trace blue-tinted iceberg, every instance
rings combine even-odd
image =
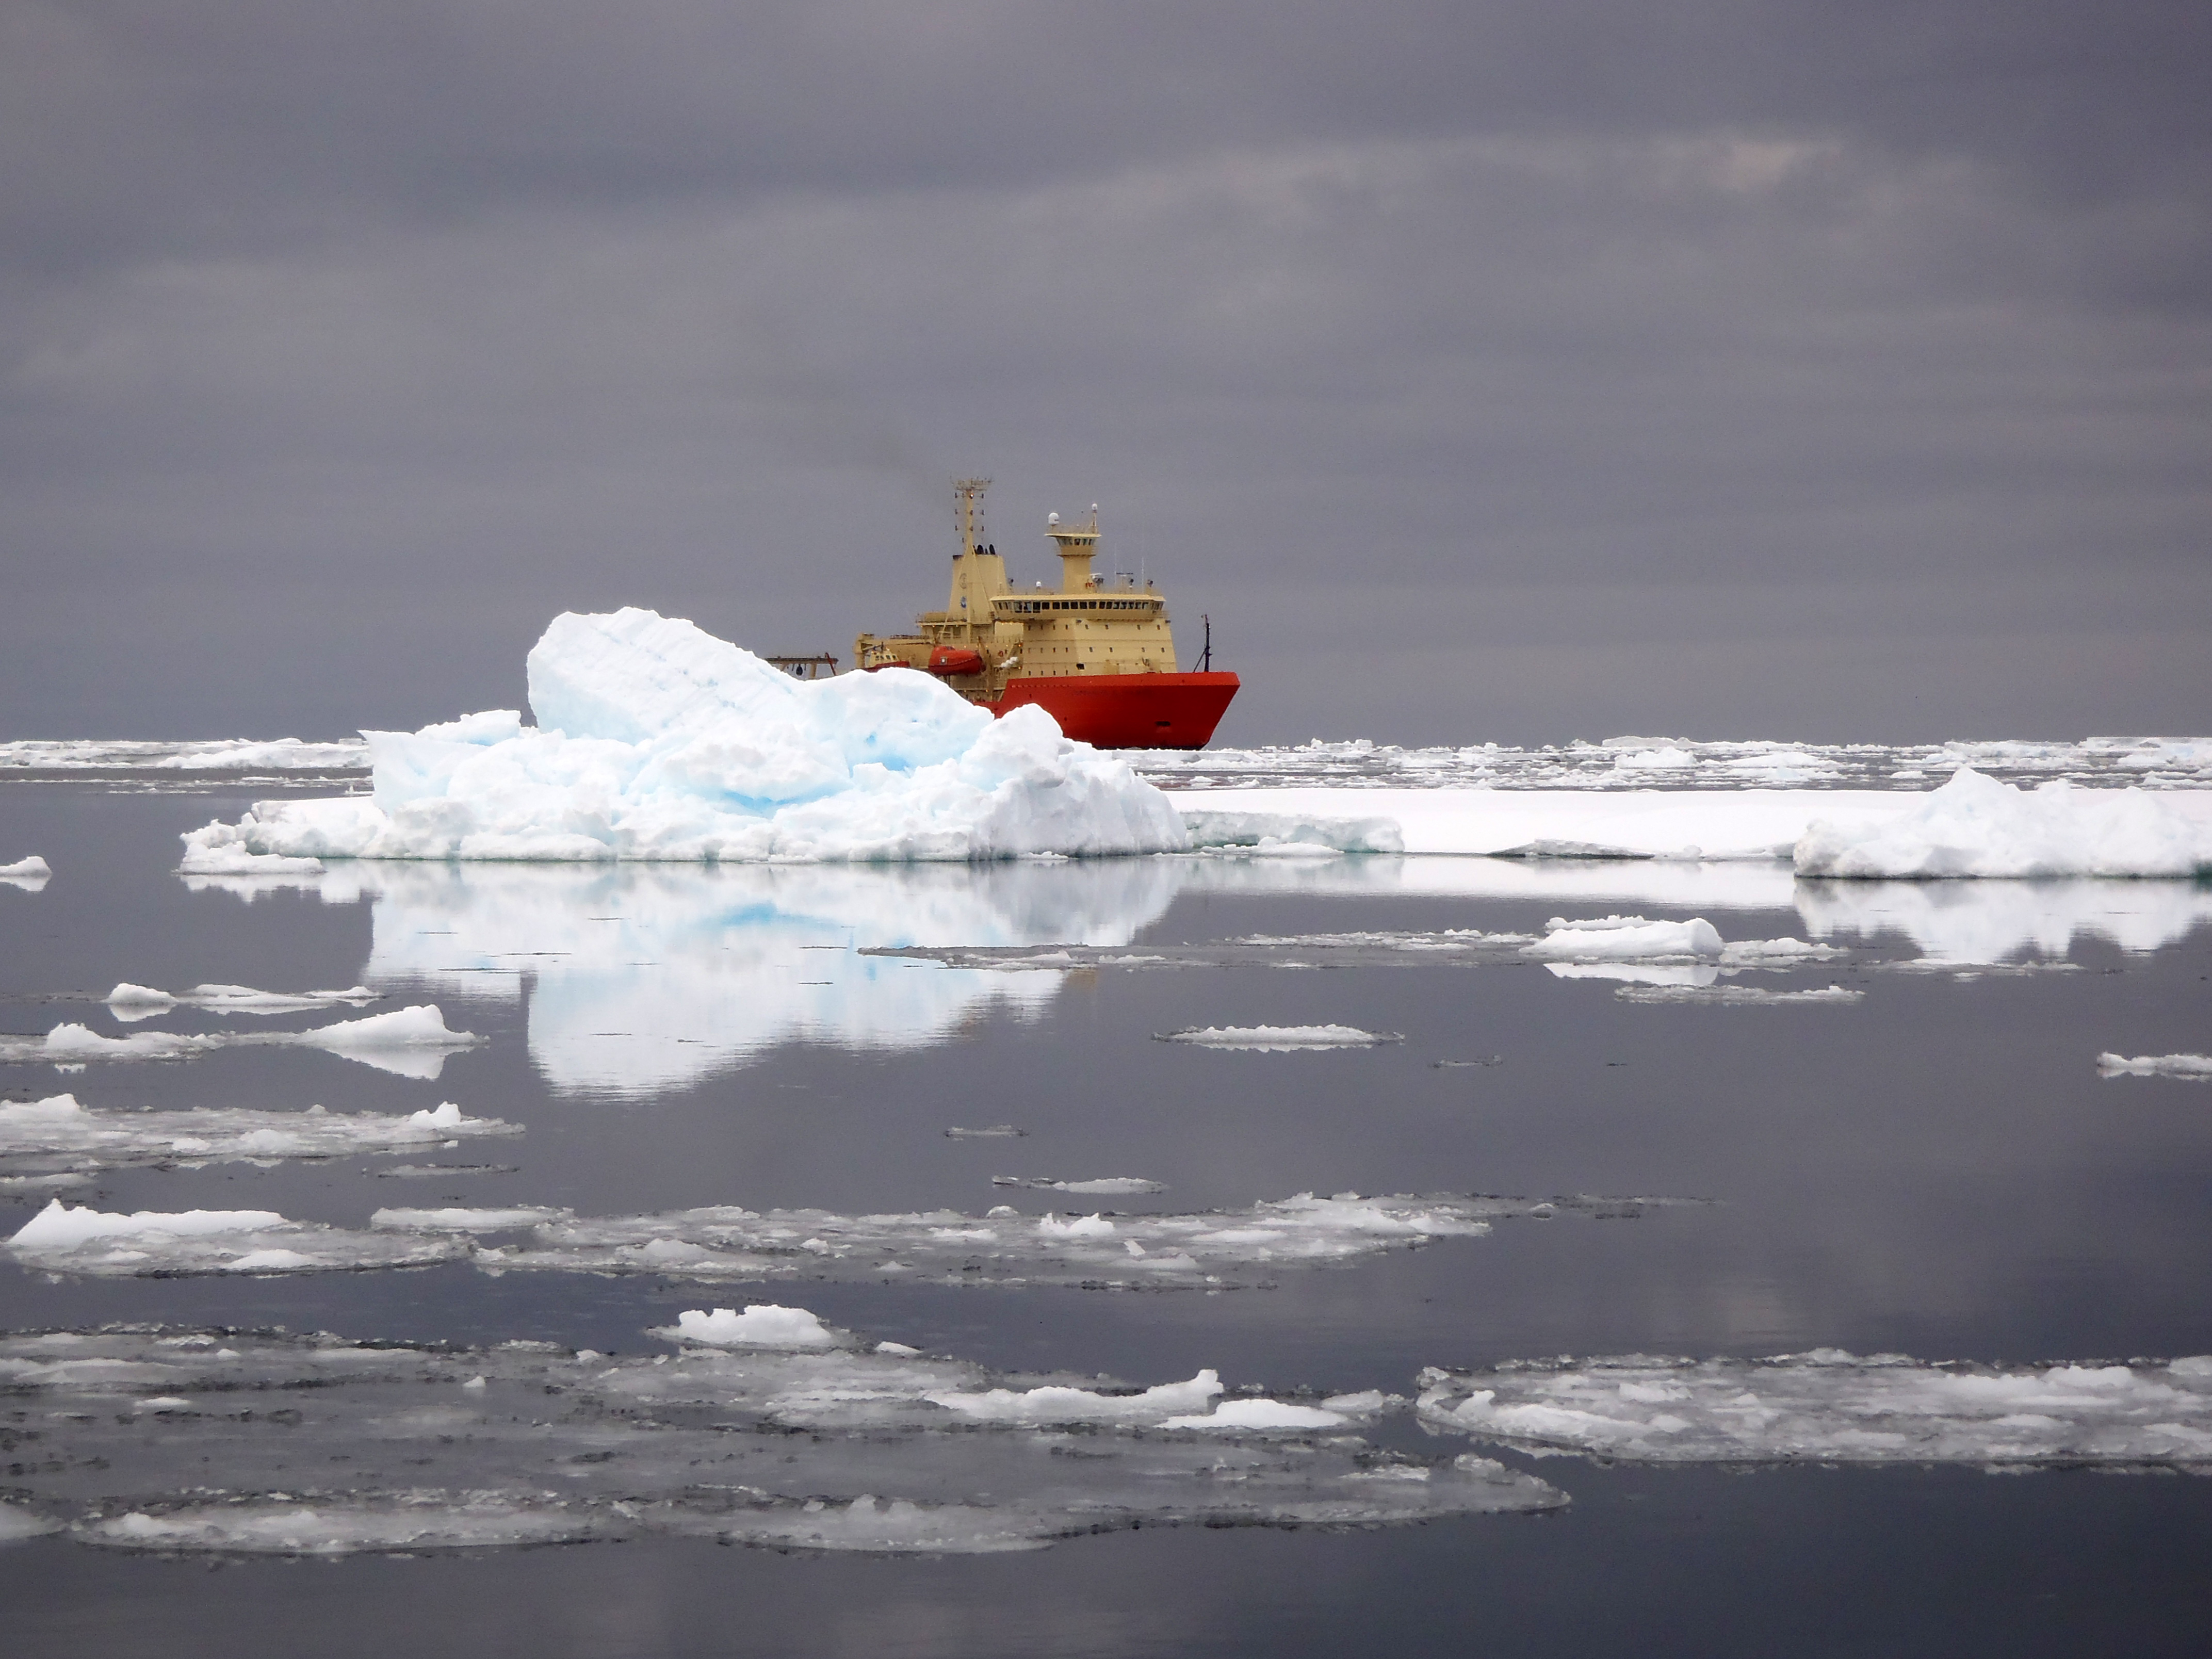
[[[927,675],[897,669],[804,684],[686,621],[628,608],[608,616],[562,615],[547,629],[526,662],[534,729],[513,711],[489,711],[409,733],[367,732],[375,780],[373,798],[261,802],[235,825],[211,824],[186,836],[187,861],[210,865],[232,848],[255,857],[711,862],[969,860],[1036,854],[1111,854],[1183,849],[1187,834],[1169,800],[1121,761],[1065,738],[1042,709],[1019,709],[999,720]]]

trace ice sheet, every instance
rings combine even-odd
[[[2151,793],[2136,787],[2088,790],[2061,779],[2024,790],[1963,768],[1942,787],[1887,818],[1870,820],[1862,815],[1814,820],[1795,846],[1794,866],[1800,876],[1892,879],[2077,877],[2189,878],[2212,867],[2212,795]]]
[[[484,1042],[474,1033],[448,1030],[436,1005],[418,1005],[358,1019],[303,1030],[176,1034],[141,1030],[120,1038],[105,1036],[76,1022],[58,1024],[43,1036],[0,1035],[0,1062],[45,1061],[72,1066],[93,1060],[179,1060],[220,1048],[248,1046],[317,1047],[383,1069],[427,1080],[438,1077],[447,1053]]]
[[[2161,1077],[2212,1082],[2212,1056],[2192,1054],[2179,1054],[2129,1058],[2110,1052],[2098,1055],[2100,1075],[2108,1078],[2124,1076]]]
[[[1036,1547],[1053,1540],[1143,1525],[1368,1526],[1558,1508],[1566,1498],[1544,1482],[1478,1456],[1417,1459],[1375,1448],[1352,1431],[1391,1405],[1379,1395],[1289,1398],[1174,1384],[1150,1390],[1001,1376],[959,1360],[844,1346],[805,1351],[685,1347],[679,1355],[608,1357],[525,1342],[476,1349],[416,1347],[233,1331],[111,1330],[0,1338],[0,1370],[22,1432],[38,1437],[44,1454],[15,1480],[21,1529],[65,1525],[81,1542],[143,1550],[313,1555],[679,1534],[784,1548],[963,1553]],[[1075,1418],[1043,1407],[1054,1395],[1095,1402]]]
[[[1434,1369],[1423,1372],[1417,1410],[1424,1425],[1522,1449],[1650,1462],[1968,1463],[1997,1467],[2060,1465],[2212,1469],[2212,1357],[2158,1362],[2056,1364],[2009,1369],[1819,1350],[1768,1359],[1698,1361],[1639,1356],[1524,1363],[1469,1371]]]
[[[406,1114],[332,1114],[318,1105],[301,1111],[210,1107],[167,1111],[93,1110],[64,1094],[30,1103],[0,1103],[0,1174],[82,1171],[155,1164],[195,1167],[221,1162],[354,1157],[421,1151],[462,1138],[518,1134],[521,1127],[496,1119],[466,1117],[453,1102]]]
[[[1401,1034],[1370,1031],[1346,1025],[1324,1024],[1300,1026],[1206,1027],[1187,1029],[1156,1036],[1158,1040],[1217,1048],[1278,1052],[1292,1052],[1374,1046],[1404,1041]]]
[[[803,683],[688,623],[634,608],[604,616],[560,615],[531,651],[526,669],[538,728],[524,729],[512,711],[491,711],[409,733],[367,732],[375,779],[374,800],[263,801],[235,825],[211,824],[186,836],[188,860],[246,854],[330,858],[713,862],[971,860],[1036,854],[1094,854],[1180,850],[1187,844],[1181,821],[1164,797],[1121,760],[1065,738],[1042,708],[1018,709],[998,720],[928,675],[902,668]]]

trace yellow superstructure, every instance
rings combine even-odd
[[[1126,574],[1108,575],[1093,571],[1100,538],[1096,506],[1083,524],[1064,524],[1054,513],[1045,528],[1062,566],[1058,590],[1013,588],[995,547],[983,539],[981,503],[988,479],[963,479],[955,483],[958,538],[946,608],[919,616],[915,634],[884,637],[864,632],[854,640],[855,663],[862,670],[902,665],[933,673],[972,699],[996,703],[1010,680],[1064,677],[1176,673],[1177,664],[1165,601],[1151,583]]]

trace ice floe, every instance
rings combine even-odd
[[[1858,878],[2106,877],[2190,877],[2212,869],[2212,820],[2182,797],[2134,788],[2087,790],[2059,779],[2031,789],[2019,788],[1963,768],[1942,786],[1885,819],[1814,820],[1795,846],[1794,864],[1798,875]]]
[[[927,675],[902,668],[803,683],[686,622],[628,608],[611,615],[556,617],[528,656],[529,694],[539,726],[526,730],[512,711],[490,711],[408,733],[366,732],[375,779],[374,798],[261,802],[236,824],[212,824],[187,836],[188,859],[246,854],[311,858],[715,861],[967,860],[1033,854],[1101,854],[1180,850],[1188,844],[1181,820],[1164,797],[1121,760],[1065,738],[1041,708],[994,718]]]
[[[1547,960],[1614,962],[1680,959],[1717,960],[1725,949],[1719,931],[1702,917],[1681,922],[1652,921],[1644,917],[1616,915],[1577,921],[1554,917],[1547,923],[1546,937],[1523,947],[1523,954]]]
[[[811,1310],[774,1304],[749,1304],[740,1311],[725,1308],[683,1310],[673,1329],[653,1333],[682,1341],[714,1346],[799,1349],[830,1347],[838,1344],[840,1333],[825,1325]]]
[[[1424,1424],[1528,1450],[1651,1462],[1967,1463],[1989,1466],[2212,1467],[2212,1357],[2120,1364],[2064,1363],[2007,1368],[1818,1350],[1772,1358],[1692,1360],[1640,1356],[1516,1364],[1474,1370],[1425,1370],[1417,1409]]]
[[[471,1248],[465,1235],[439,1237],[416,1233],[362,1232],[296,1221],[269,1211],[195,1211],[109,1213],[69,1206],[57,1197],[6,1242],[4,1248],[21,1263],[40,1270],[102,1277],[325,1272],[419,1266],[453,1258]]]
[[[1101,1196],[1154,1194],[1168,1190],[1166,1183],[1142,1177],[1116,1176],[1069,1181],[1046,1177],[1023,1177],[1000,1176],[992,1177],[993,1185],[1007,1188],[1057,1191],[1079,1195]]]
[[[324,872],[326,866],[317,857],[252,851],[242,837],[227,837],[193,832],[185,837],[185,848],[176,872],[187,877],[219,877],[239,878],[286,877]]]
[[[0,1174],[13,1176],[159,1164],[194,1167],[220,1162],[340,1158],[416,1152],[465,1138],[518,1134],[520,1127],[495,1119],[466,1117],[453,1102],[406,1114],[334,1114],[315,1105],[301,1112],[217,1107],[163,1111],[95,1110],[64,1094],[31,1102],[0,1102]]]
[[[67,1067],[94,1060],[180,1060],[222,1048],[253,1046],[319,1048],[390,1072],[432,1081],[440,1075],[446,1054],[486,1041],[472,1032],[450,1030],[436,1005],[418,1005],[358,1019],[297,1031],[222,1032],[179,1034],[141,1030],[119,1038],[105,1036],[78,1023],[64,1023],[40,1036],[0,1035],[0,1062],[44,1061]]]
[[[2110,1052],[2099,1054],[2097,1062],[2100,1076],[2110,1078],[2126,1076],[2173,1078],[2212,1082],[2212,1056],[2192,1054],[2174,1054],[2155,1056],[2126,1057]]]
[[[1626,1002],[1656,1005],[1745,1006],[1847,1006],[1863,1000],[1864,992],[1832,984],[1826,987],[1782,991],[1759,987],[1717,984],[1627,984],[1614,992],[1617,999]]]
[[[674,1535],[818,1551],[975,1553],[1037,1547],[1055,1539],[1158,1524],[1370,1526],[1556,1509],[1567,1499],[1546,1482],[1476,1455],[1416,1458],[1369,1444],[1355,1431],[1395,1404],[1381,1395],[1290,1397],[1224,1390],[1214,1373],[1148,1389],[1061,1377],[1014,1377],[890,1344],[726,1348],[685,1340],[680,1354],[615,1358],[528,1342],[461,1350],[225,1330],[111,1329],[0,1337],[0,1370],[19,1431],[39,1436],[43,1454],[11,1480],[18,1531],[64,1528],[82,1543],[136,1550],[320,1555]]]
[[[980,1217],[950,1212],[854,1216],[815,1210],[752,1211],[721,1206],[653,1215],[548,1221],[525,1243],[483,1249],[476,1260],[487,1271],[532,1270],[653,1274],[701,1279],[914,1280],[964,1285],[1062,1284],[1113,1288],[1215,1288],[1257,1283],[1284,1269],[1346,1264],[1381,1252],[1421,1246],[1438,1238],[1481,1237],[1498,1220],[1570,1212],[1634,1217],[1659,1200],[1576,1197],[1540,1200],[1481,1195],[1364,1196],[1346,1194],[1324,1199],[1305,1194],[1234,1210],[1173,1213],[1024,1216],[1006,1206]]]
[[[360,984],[343,990],[320,990],[296,993],[273,993],[239,985],[204,983],[176,994],[125,981],[117,985],[104,1000],[117,1019],[133,1021],[153,1018],[179,1006],[199,1009],[222,1016],[270,1016],[343,1006],[360,1006],[381,1000],[381,994]]]
[[[32,855],[0,866],[0,881],[35,892],[52,877],[52,869],[46,860],[39,855]]]
[[[365,1232],[291,1220],[271,1211],[105,1213],[53,1200],[6,1245],[21,1261],[49,1271],[113,1276],[381,1267],[470,1256],[482,1270],[641,1274],[700,1280],[913,1281],[960,1285],[1069,1285],[1107,1289],[1224,1288],[1265,1283],[1279,1270],[1345,1265],[1382,1252],[1420,1247],[1439,1238],[1483,1237],[1498,1220],[1576,1213],[1628,1218],[1676,1200],[1577,1196],[1539,1200],[1463,1194],[1316,1197],[1305,1194],[1238,1209],[1189,1212],[1024,1215],[1005,1206],[980,1217],[949,1211],[853,1216],[812,1209],[750,1211],[731,1205],[630,1217],[578,1218],[553,1206],[380,1208]],[[520,1243],[482,1243],[477,1237],[521,1231]]]
[[[1370,1031],[1354,1027],[1334,1024],[1297,1026],[1202,1027],[1157,1034],[1157,1040],[1216,1048],[1278,1052],[1295,1052],[1375,1046],[1404,1041],[1401,1034]]]

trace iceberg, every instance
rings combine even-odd
[[[1877,820],[1815,818],[1796,843],[1793,863],[1797,874],[1865,879],[2069,877],[2185,878],[2212,871],[2212,823],[2173,799],[2138,788],[2083,789],[2062,778],[2025,790],[1962,767],[1949,781],[1901,811]]]
[[[255,860],[409,859],[552,861],[793,862],[975,860],[1042,854],[1099,855],[1185,850],[1188,840],[1175,808],[1124,762],[1064,738],[1042,709],[1024,708],[997,720],[927,675],[901,668],[804,683],[685,621],[631,607],[609,615],[562,614],[548,628],[526,659],[533,729],[514,711],[486,711],[409,733],[365,732],[375,781],[374,797],[258,802],[237,824],[214,823],[185,835],[188,870],[288,872]]]

